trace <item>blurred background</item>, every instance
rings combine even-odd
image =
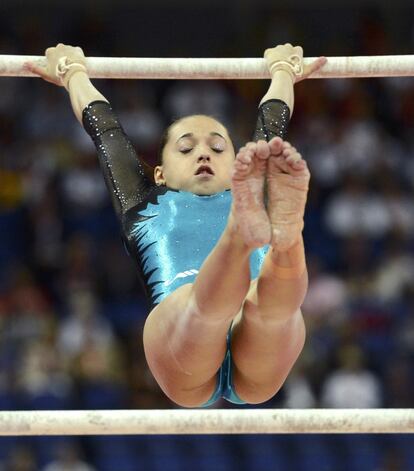
[[[93,147],[72,113],[65,90],[33,78],[0,78],[0,410],[166,408],[176,407],[161,392],[147,369],[142,347],[142,327],[148,311],[132,261],[126,256]],[[312,171],[312,181],[304,228],[310,278],[309,291],[303,308],[309,337],[302,355],[278,396],[260,407],[293,408],[327,407],[331,408],[414,407],[414,79],[310,80],[297,85],[295,109],[288,138],[303,153]],[[88,56],[175,57],[260,57],[264,49],[286,41],[303,46],[307,57],[412,53],[414,45],[414,5],[408,1],[320,1],[273,2],[262,0],[192,2],[180,0],[70,2],[2,0],[0,7],[0,54],[39,54],[59,42],[82,46]],[[274,470],[392,471],[414,469],[414,439],[405,435],[353,436],[256,436],[166,437],[0,438],[0,471],[64,471]],[[174,118],[191,113],[209,113],[224,121],[237,146],[249,140],[255,127],[257,106],[268,85],[268,81],[94,81],[112,104],[139,153],[153,165],[162,131]]]

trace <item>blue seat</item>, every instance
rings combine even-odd
[[[296,435],[293,437],[293,445],[290,450],[293,464],[292,468],[296,471],[332,471],[336,471],[340,469],[340,464],[336,458],[335,454],[324,436],[318,435]]]
[[[148,452],[146,459],[149,466],[147,469],[153,471],[164,471],[168,469],[168,471],[187,471],[199,469],[196,456],[187,452],[185,449],[183,452],[182,438],[170,436],[154,436],[152,441],[148,441]]]
[[[90,451],[95,467],[101,471],[111,471],[115,470],[130,471],[136,471],[140,470],[138,456],[134,448],[129,436],[93,436],[87,438],[86,442]],[[142,467],[143,470],[148,468]]]
[[[38,394],[21,394],[20,399],[22,401],[21,403],[25,409],[30,410],[59,410],[70,409],[70,397],[63,395],[58,395],[51,391],[45,391]]]
[[[37,460],[38,465],[40,469],[46,466],[46,465],[57,458],[56,453],[60,445],[67,441],[67,437],[55,436],[35,436],[31,438],[32,448],[34,452]]]
[[[2,463],[7,460],[10,454],[11,450],[15,448],[18,444],[19,442],[19,438],[15,437],[7,436],[5,436],[0,438],[0,463]]]
[[[283,471],[291,469],[288,451],[286,450],[284,437],[276,435],[254,435],[250,436],[237,436],[237,449],[242,450],[243,463],[246,470],[262,470]]]
[[[199,471],[208,471],[213,470],[222,471],[226,471],[230,469],[241,469],[238,462],[239,456],[233,453],[230,444],[231,437],[226,436],[208,435],[201,436],[181,437],[186,439],[181,441],[183,442],[180,448],[187,456],[188,460],[186,464],[188,469],[191,464],[190,460],[192,460],[193,468]]]
[[[120,409],[125,405],[126,391],[124,386],[102,380],[104,381],[84,381],[80,389],[79,398],[82,408],[87,410],[92,409]]]
[[[351,434],[337,437],[339,446],[338,450],[343,457],[346,463],[346,469],[354,471],[376,471],[381,468],[383,461],[383,450],[381,446],[380,438],[378,436],[361,434]]]

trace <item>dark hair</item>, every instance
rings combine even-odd
[[[163,151],[168,141],[169,137],[169,133],[171,128],[178,120],[175,120],[165,129],[161,137],[161,139],[159,145],[157,156],[157,161],[156,165],[162,165],[163,161],[163,156],[162,158]]]

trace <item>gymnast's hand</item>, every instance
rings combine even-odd
[[[277,71],[282,70],[286,71],[291,77],[294,84],[305,79],[325,65],[327,61],[326,57],[321,56],[310,64],[304,65],[303,56],[303,49],[299,46],[293,46],[287,42],[285,45],[281,45],[265,50],[264,55],[272,77]]]
[[[59,43],[57,46],[46,49],[45,54],[47,62],[46,67],[30,62],[24,63],[24,68],[39,76],[45,80],[59,86],[63,86],[68,90],[69,79],[76,73],[80,72],[87,73],[85,57],[83,51],[80,47],[75,47]]]

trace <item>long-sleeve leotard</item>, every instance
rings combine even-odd
[[[144,164],[139,158],[109,104],[103,101],[90,103],[83,112],[83,126],[94,141],[105,180],[117,215],[121,223],[123,235],[129,254],[137,260],[141,279],[153,306],[157,304],[169,294],[180,286],[193,281],[205,259],[211,251],[225,228],[231,204],[231,191],[226,191],[209,196],[201,196],[190,193],[157,186],[145,173]],[[268,141],[277,135],[285,139],[290,116],[289,107],[281,100],[268,100],[260,106],[254,140],[264,139]],[[252,278],[257,277],[267,249],[257,249],[251,254],[250,265]]]

